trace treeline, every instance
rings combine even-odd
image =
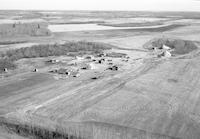
[[[0,40],[0,45],[8,45],[13,44],[26,43],[28,41],[3,41],[1,42]]]
[[[0,37],[9,37],[13,36],[11,37],[18,36],[49,36],[51,35],[51,31],[48,28],[48,24],[42,22],[40,23],[20,23],[20,20],[19,23],[8,24],[4,23],[6,24],[0,24]]]
[[[55,56],[66,55],[70,52],[75,52],[88,51],[97,52],[97,53],[107,49],[111,49],[112,46],[109,45],[104,43],[90,42],[83,41],[80,41],[76,42],[67,42],[64,44],[43,44],[30,47],[21,48],[19,49],[9,50],[5,52],[0,54],[1,59],[0,62],[0,71],[4,70],[4,68],[10,68],[14,66],[12,65],[14,62],[15,61],[24,58],[31,58],[42,57]],[[9,64],[4,64],[7,63]]]

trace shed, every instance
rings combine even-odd
[[[100,53],[96,55],[99,57],[104,57],[106,55],[104,53]]]
[[[78,71],[72,71],[71,74],[72,77],[79,77],[80,75]]]
[[[102,60],[98,60],[97,63],[102,64],[104,62]]]
[[[86,59],[94,59],[94,56],[89,55],[84,58]]]
[[[61,68],[58,70],[57,71],[58,74],[63,74],[70,75],[70,71],[68,69]]]
[[[96,69],[96,67],[94,63],[89,63],[90,69]]]
[[[169,51],[165,51],[164,54],[165,57],[171,57],[172,56],[170,52]]]
[[[86,70],[87,70],[91,69],[91,65],[89,64],[85,64],[81,66],[81,69]]]
[[[114,65],[114,66],[108,68],[108,70],[118,71],[116,70],[118,70],[118,66]]]
[[[38,72],[38,69],[36,68],[32,71],[34,72]]]
[[[172,49],[168,46],[163,44],[162,49],[168,50]]]
[[[85,58],[78,56],[76,56],[76,59],[79,60],[83,60]]]
[[[169,51],[166,51],[162,52],[162,53],[157,56],[159,57],[164,57],[168,58],[172,56],[170,52]]]
[[[7,68],[6,68],[4,68],[4,72],[6,72],[7,74],[8,70]]]
[[[46,62],[52,63],[55,64],[53,63],[58,63],[60,61],[56,59],[51,59]]]

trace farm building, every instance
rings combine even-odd
[[[34,72],[38,72],[38,69],[36,68],[32,71]]]
[[[164,54],[165,57],[171,57],[172,56],[170,52],[169,51],[165,51]]]
[[[84,58],[85,57],[76,56],[76,59],[79,60],[83,60]]]
[[[89,55],[84,58],[86,59],[94,59],[94,56],[90,55]]]
[[[70,75],[70,71],[68,69],[61,68],[58,70],[57,71],[58,74],[63,74]]]
[[[107,55],[103,53],[99,53],[98,55],[97,53],[97,57],[103,57]]]
[[[69,69],[61,68],[60,69],[56,69],[49,72],[60,74],[62,75],[66,75],[74,77],[79,77],[80,75],[78,70]]]
[[[71,66],[77,66],[77,63],[75,62],[69,62],[68,65]]]
[[[102,60],[98,60],[97,63],[102,64],[104,62]]]
[[[81,65],[81,69],[85,70],[89,70],[94,68],[94,65],[91,63],[87,64],[83,64]]]
[[[98,64],[102,64],[105,60],[104,58],[97,61]]]
[[[172,49],[168,46],[163,44],[162,49],[166,50],[170,50]]]
[[[51,63],[53,63],[51,64],[57,63],[60,61],[56,59],[51,59],[46,62]]]
[[[117,71],[119,69],[118,66],[114,65],[114,66],[108,68],[108,70]]]
[[[71,74],[72,77],[79,77],[80,75],[81,74],[77,71],[72,71]]]
[[[172,56],[172,55],[169,51],[166,51],[162,52],[162,53],[157,56],[159,57],[164,57],[168,58]]]
[[[96,69],[96,67],[94,63],[89,63],[90,69]]]
[[[6,68],[4,68],[4,72],[6,72],[7,74],[8,70],[7,68]]]

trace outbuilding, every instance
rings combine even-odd
[[[168,58],[172,56],[172,55],[169,51],[166,51],[162,52],[162,53],[157,56],[159,57],[163,57]]]
[[[89,55],[84,58],[89,60],[91,59],[94,59],[94,56]]]
[[[4,72],[6,72],[7,74],[8,70],[7,68],[6,68],[4,68]]]
[[[84,64],[80,67],[82,68],[80,69],[87,70],[91,69],[91,65],[89,64]]]
[[[100,57],[104,57],[106,55],[104,53],[100,53],[96,56]]]
[[[73,71],[71,74],[72,77],[79,77],[80,75],[78,71]]]
[[[38,72],[38,69],[36,68],[32,71],[34,72]]]
[[[168,46],[163,44],[162,49],[166,50],[170,50],[172,49]]]
[[[108,68],[108,70],[117,71],[118,70],[118,66],[114,65],[114,66]]]
[[[85,58],[78,56],[76,56],[76,59],[79,60],[83,60]]]
[[[170,52],[169,51],[165,51],[164,54],[165,57],[171,57],[172,56]]]
[[[60,74],[70,75],[70,71],[68,69],[60,68],[58,71],[57,69],[57,73]]]
[[[59,62],[59,60],[55,59],[51,59],[46,62],[54,64]]]
[[[98,63],[101,64],[103,63],[103,60],[98,60]]]

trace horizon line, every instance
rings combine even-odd
[[[200,13],[200,11],[194,11],[190,10],[192,11],[187,10],[185,11],[179,10],[175,11],[177,10],[86,10],[82,9],[78,10],[70,10],[64,9],[66,10],[62,9],[63,10],[55,9],[0,9],[0,11],[86,11],[90,12],[90,11],[105,12],[196,12]]]

